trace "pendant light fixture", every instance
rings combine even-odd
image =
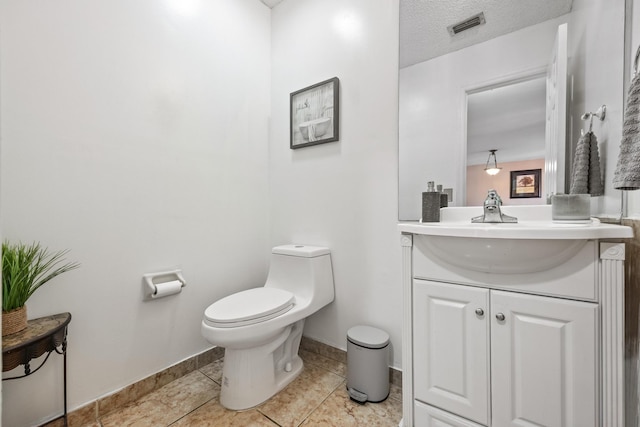
[[[499,173],[501,169],[501,168],[498,167],[497,162],[496,155],[495,153],[499,150],[495,149],[493,149],[489,150],[490,153],[487,161],[485,169],[484,169],[487,174],[491,175],[495,175]]]

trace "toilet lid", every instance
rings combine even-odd
[[[209,306],[205,311],[205,318],[211,325],[222,327],[240,326],[255,323],[273,318],[279,316],[293,307],[294,295],[288,291],[276,288],[264,287],[260,287],[239,292],[225,297]]]

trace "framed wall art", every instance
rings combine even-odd
[[[335,77],[296,91],[290,94],[290,148],[295,149],[339,140],[339,79]]]
[[[513,198],[540,198],[540,191],[541,169],[532,169],[530,170],[511,171],[510,197]]]

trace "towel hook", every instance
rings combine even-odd
[[[592,132],[593,118],[594,116],[598,118],[602,121],[605,119],[606,115],[606,105],[601,105],[595,113],[591,112],[588,112],[582,115],[580,119],[585,120],[589,119],[590,120],[589,127],[589,132]],[[583,131],[582,132],[584,135]]]

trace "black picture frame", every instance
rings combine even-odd
[[[329,79],[291,93],[290,98],[290,149],[296,149],[330,142],[339,141],[339,80],[336,76]]]
[[[510,198],[540,198],[541,169],[532,169],[528,170],[510,171]]]

